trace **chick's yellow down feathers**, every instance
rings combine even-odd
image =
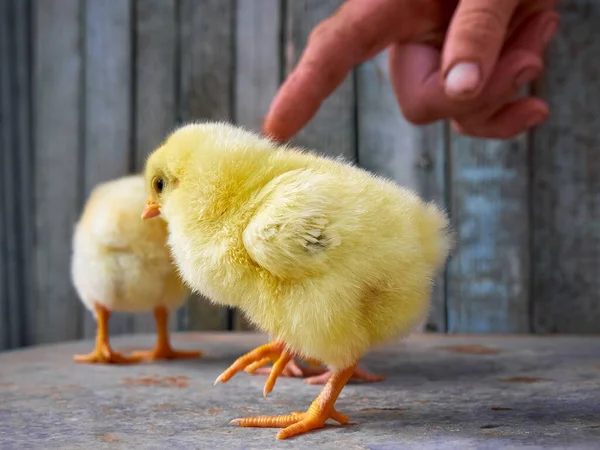
[[[266,393],[293,355],[324,362],[334,375],[307,413],[275,418],[244,419],[238,422],[241,426],[283,426],[282,438],[321,426],[328,417],[343,422],[346,418],[333,410],[333,403],[361,357],[370,347],[396,336],[406,335],[426,317],[435,275],[447,258],[451,245],[448,218],[434,204],[423,202],[418,196],[394,183],[346,163],[277,144],[237,127],[221,123],[188,124],[174,132],[148,159],[145,172],[149,201],[145,211],[146,216],[160,212],[169,225],[169,244],[182,275],[189,285],[208,296],[214,302],[240,308],[257,327],[274,338],[274,342],[238,360],[219,380],[226,381],[238,370],[279,358],[267,383]]]
[[[151,359],[200,356],[198,352],[177,352],[170,348],[167,333],[167,316],[169,310],[180,307],[187,300],[188,290],[178,275],[167,245],[167,227],[163,220],[141,222],[138,211],[144,206],[146,198],[144,178],[140,175],[133,175],[100,184],[91,193],[80,218],[75,227],[71,267],[73,283],[84,305],[93,312],[98,323],[97,342],[96,347],[92,353],[74,358],[80,362],[109,362],[118,363],[135,362],[148,355]],[[109,346],[107,324],[112,311],[130,313],[154,311],[159,333],[157,348],[152,352],[139,352],[128,358],[113,351]]]

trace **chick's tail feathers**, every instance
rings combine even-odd
[[[442,210],[434,203],[430,202],[425,205],[424,213],[417,218],[417,225],[419,228],[419,234],[425,260],[437,269],[441,267],[446,261],[454,246],[455,236],[449,219],[446,213]]]

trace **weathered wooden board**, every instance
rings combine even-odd
[[[19,312],[17,322],[12,324],[13,328],[20,330],[12,335],[16,337],[12,345],[26,345],[31,343],[27,341],[26,320],[27,315],[32,313],[33,276],[34,268],[33,251],[35,218],[34,201],[34,173],[32,137],[33,126],[31,105],[32,97],[32,54],[31,50],[32,38],[32,1],[12,0],[14,17],[11,21],[13,25],[13,34],[14,58],[12,64],[15,76],[13,93],[14,105],[12,113],[14,120],[14,134],[16,155],[14,169],[17,188],[18,218],[14,237],[18,239],[20,247],[19,258],[19,272],[18,277],[20,284],[19,295],[13,303]]]
[[[29,1],[1,0],[0,8],[0,145],[2,149],[0,173],[2,177],[1,186],[5,194],[0,209],[0,231],[3,252],[0,273],[0,316],[0,348],[15,347],[26,344],[26,326],[25,321],[28,305],[30,301],[33,209],[31,182],[32,178],[30,97],[31,83],[30,33],[31,5]]]
[[[35,293],[27,321],[28,343],[39,343],[74,339],[81,336],[83,308],[73,289],[70,279],[70,259],[73,225],[77,219],[81,202],[81,183],[83,179],[82,141],[83,121],[82,101],[83,90],[81,18],[83,14],[83,3],[78,0],[45,1],[37,0],[34,4],[34,97],[33,101],[35,132],[34,178],[36,215],[35,228]]]
[[[329,155],[343,155],[349,160],[355,161],[357,156],[356,135],[356,104],[354,80],[354,73],[351,73],[336,91],[328,99],[324,101],[319,111],[308,125],[294,138],[292,142]],[[285,47],[285,72],[289,74],[300,58],[310,33],[318,23],[335,12],[344,0],[286,0]]]
[[[75,365],[71,355],[89,351],[94,343],[87,341],[33,348],[0,355],[1,440],[4,448],[147,448],[337,449],[408,450],[501,449],[596,450],[600,439],[600,382],[598,363],[599,337],[523,337],[420,335],[369,352],[362,361],[372,370],[388,378],[379,384],[349,383],[341,392],[335,408],[350,417],[350,424],[340,425],[331,421],[322,429],[282,441],[276,440],[277,429],[239,427],[229,423],[233,418],[304,411],[319,392],[320,386],[309,386],[298,379],[281,377],[266,401],[261,397],[266,377],[239,373],[227,383],[213,387],[213,380],[239,356],[266,341],[264,335],[241,333],[189,333],[173,335],[174,347],[204,350],[204,356],[197,360],[123,366]],[[154,336],[117,336],[114,347],[125,351],[153,346]]]
[[[129,172],[132,158],[132,120],[131,109],[132,79],[131,0],[123,0],[116,2],[110,0],[86,0],[85,5],[85,23],[84,27],[85,53],[85,114],[84,192],[86,197],[98,183],[117,178]],[[133,316],[117,314],[112,315],[110,322],[110,331],[112,335],[131,332],[133,328]],[[93,336],[97,327],[91,313],[86,313],[85,318],[84,335]]]
[[[232,121],[234,112],[234,54],[235,4],[234,0],[207,0],[200,2],[193,0],[181,0],[180,12],[181,40],[181,76],[179,84],[179,118],[184,121],[209,119]],[[228,328],[232,314],[225,308],[213,306],[203,297],[195,295],[190,298],[187,317],[187,328],[197,330],[215,330]]]
[[[447,150],[444,122],[422,127],[413,126],[405,120],[398,106],[390,81],[387,51],[360,66],[357,70],[357,95],[358,161],[360,166],[373,172],[394,180],[403,186],[421,193],[423,197],[433,201],[441,207],[445,207],[445,174]],[[432,310],[424,327],[428,330],[442,332],[446,331],[444,273],[437,278],[432,300]]]
[[[238,2],[236,9],[235,94],[235,122],[254,131],[261,132],[264,118],[280,84],[282,72],[281,45],[282,19],[281,0],[262,0],[258,2]]]
[[[282,69],[281,58],[282,4],[281,0],[262,0],[258,2],[237,2],[236,13],[235,92],[235,120],[237,124],[257,132],[262,132],[262,124],[267,111],[281,81]],[[233,327],[237,330],[247,330],[251,328],[240,312],[236,311],[234,316]]]
[[[519,333],[529,331],[529,210],[528,157],[527,138],[522,136],[510,141],[479,140],[453,134],[451,144],[451,206],[452,220],[456,233],[456,248],[448,266],[447,304],[448,318],[448,332],[476,332]]]
[[[174,128],[176,121],[177,91],[178,56],[177,23],[177,4],[175,0],[135,0],[135,47],[134,63],[135,67],[134,94],[135,101],[134,108],[134,170],[142,171],[147,157],[165,138]],[[152,313],[136,314],[133,318],[133,330],[138,332],[155,330],[155,323]],[[172,314],[169,321],[170,329],[177,329],[177,314]]]
[[[600,49],[598,25],[600,21],[600,4],[590,0],[571,0],[560,3],[561,25],[559,32],[548,53],[545,80],[538,88],[550,104],[551,116],[532,136],[533,174],[532,212],[534,233],[533,240],[533,299],[534,330],[538,332],[582,333],[598,333],[600,328],[600,136],[597,131],[600,124],[600,86],[598,82],[598,56]]]
[[[7,142],[6,130],[9,126],[6,114],[8,89],[7,84],[8,77],[7,73],[8,61],[8,0],[0,0],[0,153],[0,176],[4,177],[7,165],[5,158],[9,151],[9,145]],[[5,225],[4,220],[0,219],[0,351],[11,347],[10,344],[10,324],[8,308],[9,308],[9,294],[6,276],[8,258],[6,252],[8,238]],[[4,216],[6,212],[4,197],[0,195],[0,217]]]
[[[16,193],[10,183],[3,183],[6,179],[10,180],[10,175],[13,170],[12,165],[12,127],[10,111],[12,104],[11,88],[10,53],[12,41],[9,31],[9,13],[10,5],[8,0],[0,0],[0,151],[0,175],[2,179],[2,185],[3,190],[9,189],[7,196],[0,196],[0,350],[12,347],[12,325],[13,319],[10,309],[14,294],[11,289],[14,285],[10,279],[11,266],[10,243],[10,226],[9,211],[10,207],[9,203]]]

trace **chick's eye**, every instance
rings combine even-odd
[[[156,178],[154,181],[154,190],[158,193],[160,194],[162,191],[164,187],[164,180],[161,178]]]

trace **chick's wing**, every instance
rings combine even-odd
[[[268,184],[261,193],[262,203],[249,223],[243,233],[243,242],[251,258],[266,270],[281,278],[302,278],[320,273],[326,270],[330,264],[332,251],[342,243],[335,226],[338,199],[333,193],[337,180],[333,175],[318,173],[305,169],[299,169],[281,175]]]

